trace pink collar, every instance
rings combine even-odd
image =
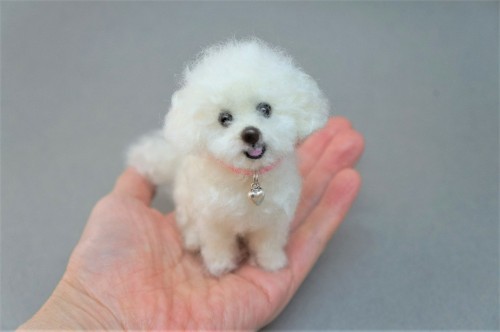
[[[282,162],[282,159],[277,160],[276,162],[272,164],[265,167],[263,167],[257,170],[254,170],[239,168],[234,167],[230,165],[226,164],[220,160],[217,159],[217,161],[232,172],[236,174],[248,176],[252,176],[256,173],[260,175],[264,174],[272,170]]]

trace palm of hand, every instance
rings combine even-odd
[[[354,131],[345,119],[332,119],[325,128],[308,139],[299,150],[300,168],[305,181],[302,196],[293,224],[287,251],[289,266],[277,272],[269,273],[247,263],[234,272],[218,278],[212,277],[205,271],[200,257],[185,252],[172,214],[165,216],[149,206],[153,191],[150,185],[133,170],[127,170],[118,182],[114,191],[97,204],[90,218],[83,235],[71,258],[63,281],[83,291],[109,311],[120,325],[127,329],[193,329],[256,328],[264,325],[277,315],[287,303],[309,271],[352,203],[358,191],[360,180],[356,172],[350,169],[359,157],[363,149],[363,141],[360,135]]]

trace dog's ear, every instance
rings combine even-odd
[[[308,75],[302,72],[297,83],[299,87],[296,91],[297,91],[295,98],[298,108],[295,116],[297,124],[298,138],[299,142],[304,140],[311,134],[325,125],[327,121],[329,113],[329,105],[328,101],[314,80]]]
[[[197,98],[195,91],[190,91],[185,87],[184,87],[174,93],[171,100],[171,106],[166,116],[163,131],[165,136],[169,141],[174,143],[173,146],[182,153],[190,153],[200,146],[200,131],[197,127],[201,124],[195,120],[195,115],[199,105],[196,104]]]

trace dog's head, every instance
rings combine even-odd
[[[211,47],[203,52],[193,66],[186,69],[183,86],[173,95],[171,108],[166,117],[164,129],[165,135],[172,140],[182,153],[195,153],[210,156],[234,167],[254,170],[271,165],[288,153],[292,153],[297,143],[325,124],[328,114],[328,103],[314,80],[295,65],[290,57],[283,52],[271,48],[261,41],[255,40],[228,43]]]

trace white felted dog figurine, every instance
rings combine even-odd
[[[313,79],[296,66],[291,58],[282,51],[272,48],[260,40],[253,39],[239,42],[233,41],[211,47],[204,51],[195,63],[185,70],[182,86],[173,96],[170,110],[167,114],[163,130],[144,138],[129,149],[128,162],[155,184],[160,185],[173,181],[177,223],[182,233],[187,250],[200,251],[206,266],[212,275],[219,275],[237,268],[239,260],[239,241],[243,240],[258,265],[271,272],[287,265],[285,249],[290,224],[301,192],[301,181],[294,151],[298,143],[325,124],[328,116],[328,103]]]

